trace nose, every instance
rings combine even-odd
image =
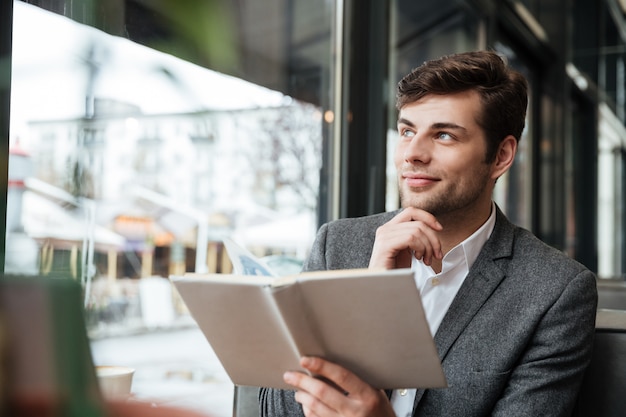
[[[431,144],[429,140],[421,135],[415,134],[410,141],[406,142],[405,143],[403,151],[403,157],[406,162],[411,163],[421,162],[422,163],[428,163],[431,158]]]

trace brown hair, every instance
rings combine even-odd
[[[450,94],[473,90],[479,93],[482,106],[477,122],[485,132],[487,143],[487,162],[493,162],[500,142],[507,136],[512,135],[519,141],[524,128],[527,103],[527,82],[523,75],[507,66],[503,59],[494,51],[475,51],[446,56],[426,62],[413,70],[400,81],[397,87],[396,106],[397,110],[430,94],[441,95]]]

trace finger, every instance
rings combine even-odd
[[[411,233],[412,241],[409,246],[417,259],[423,258],[425,262],[432,259],[434,257],[439,259],[443,258],[442,246],[437,233],[428,227],[421,224],[416,224],[414,227],[415,231]]]
[[[399,225],[395,225],[384,230],[380,229],[377,233],[374,249],[385,254],[389,258],[397,257],[405,249],[409,249],[412,255],[417,259],[422,259],[428,264],[433,257],[441,259],[443,256],[441,243],[436,232],[427,225],[420,221],[416,221]]]
[[[346,369],[338,365],[320,358],[314,357],[303,357],[301,360],[301,365],[312,373],[329,381],[337,388],[336,392],[341,396],[349,395],[351,397],[357,396],[372,388],[354,374]]]
[[[413,237],[410,247],[412,249],[413,255],[416,259],[420,259],[424,261],[424,263],[429,264],[430,259],[432,259],[433,249],[427,237],[421,235]]]
[[[395,416],[394,411],[384,391],[372,388],[352,373],[340,366],[319,358],[306,357],[301,359],[301,365],[317,377],[313,377],[297,372],[285,372],[285,381],[291,385],[298,387],[296,395],[296,401],[301,404],[307,416],[361,415],[376,416]],[[325,382],[332,381],[332,386]],[[335,387],[341,387],[340,391]],[[347,391],[344,396],[343,391]]]
[[[369,265],[372,268],[383,268],[387,269],[402,268],[407,268],[411,266],[411,260],[414,255],[416,259],[421,259],[428,265],[432,264],[433,258],[443,259],[441,243],[438,236],[441,226],[434,216],[422,210],[411,208],[407,208],[388,222],[377,229]]]
[[[302,405],[303,411],[306,417],[319,417],[319,415],[315,413],[310,409],[307,407],[303,406]]]
[[[407,208],[393,219],[389,222],[382,226],[377,231],[377,239],[386,236],[390,239],[407,237],[407,233],[411,236],[419,236],[419,234],[423,234],[427,236],[428,242],[422,240],[425,247],[431,246],[433,249],[432,254],[442,259],[441,246],[438,234],[443,228],[442,226],[433,215],[425,211],[413,208]],[[421,249],[412,246],[412,250]],[[404,242],[396,242],[396,244],[400,244]],[[414,244],[420,242],[415,240]]]
[[[430,227],[438,231],[443,230],[443,227],[436,218],[435,216],[428,212],[414,207],[407,207],[398,214],[387,223],[390,224],[394,224],[412,221],[421,221],[425,223]]]
[[[301,405],[303,410],[306,417],[329,416],[329,415],[336,414],[336,410],[331,409],[328,405],[318,399],[309,393],[302,390],[298,390],[295,395],[295,400]]]
[[[331,385],[324,380],[304,374],[300,372],[286,372],[283,377],[286,383],[295,387],[297,391],[295,395],[296,401],[306,407],[314,414],[326,415],[332,410],[338,410],[346,399],[343,390],[339,390],[335,385]]]
[[[430,227],[420,222],[407,222],[397,225],[387,225],[378,229],[376,233],[376,237],[370,258],[370,267],[384,267],[385,269],[402,268],[407,268],[411,266],[412,257],[419,259],[423,259],[428,265],[434,256],[442,258],[441,245],[437,235]]]

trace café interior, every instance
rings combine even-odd
[[[231,273],[237,268],[224,242],[233,240],[280,276],[300,272],[319,226],[331,220],[395,210],[400,204],[392,158],[396,137],[395,85],[403,75],[427,60],[456,52],[494,49],[529,80],[529,103],[526,125],[513,168],[497,184],[493,199],[510,219],[596,273],[599,297],[594,354],[574,412],[576,416],[622,416],[626,400],[626,210],[626,0],[192,0],[184,1],[126,0],[9,0],[0,2],[0,179],[4,232],[0,236],[0,288],[0,356],[19,345],[17,375],[0,365],[0,416],[23,392],[71,393],[64,416],[102,416],[97,401],[105,383],[93,372],[96,365],[120,365],[134,370],[130,400],[111,402],[110,416],[258,416],[257,388],[234,386],[219,367],[200,378],[193,365],[156,374],[154,364],[140,363],[145,347],[131,360],[129,346],[139,346],[138,337],[157,336],[169,343],[157,361],[166,363],[185,350],[175,341],[179,332],[198,332],[197,325],[168,278],[189,273]],[[54,415],[48,404],[38,403],[40,416]],[[206,343],[200,362],[211,356]]]

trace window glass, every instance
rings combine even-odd
[[[606,103],[600,103],[598,114],[598,174],[597,183],[598,193],[597,210],[598,214],[597,235],[598,248],[597,255],[597,275],[602,278],[613,278],[623,276],[623,244],[621,236],[624,229],[623,219],[624,159],[624,138],[626,138],[626,130],[624,126]]]
[[[459,2],[454,0],[422,0],[418,1],[404,0],[393,0],[393,6],[394,18],[397,22],[392,29],[399,45],[406,41],[415,40],[418,36],[423,39],[433,37],[427,32],[442,25],[446,27],[445,20],[452,15],[461,16],[458,14],[459,8]]]
[[[525,126],[521,136],[513,165],[496,183],[494,191],[494,200],[513,223],[532,230],[532,163],[534,155],[532,154],[533,144],[532,132],[533,126],[531,117],[533,113],[532,82],[531,70],[523,59],[509,46],[497,41],[494,49],[505,58],[510,66],[524,75],[529,82],[528,103]]]
[[[95,363],[135,367],[133,395],[160,403],[194,408],[217,417],[232,414],[232,386],[167,278],[185,272],[232,272],[222,239],[229,237],[268,262],[278,275],[298,271],[315,235],[320,170],[322,162],[323,109],[328,107],[332,10],[329,1],[242,1],[158,2],[103,2],[94,15],[79,1],[52,11],[24,2],[15,1],[14,18],[6,272],[64,274],[81,281]]]

